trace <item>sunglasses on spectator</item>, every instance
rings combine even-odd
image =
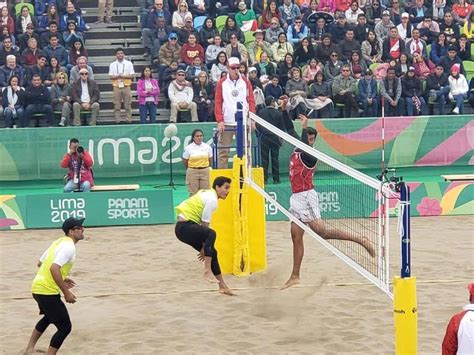
[[[184,76],[186,75],[182,73],[178,73],[180,74],[177,74],[177,76]]]
[[[345,69],[341,70],[344,72],[349,72],[351,70]]]
[[[331,54],[331,57],[338,57],[338,55],[336,54]]]
[[[231,66],[230,69],[235,70],[239,69],[239,66]]]
[[[173,37],[171,38],[169,39],[171,40],[177,40],[177,38]]]
[[[89,74],[87,73],[80,73],[81,76],[86,76]]]

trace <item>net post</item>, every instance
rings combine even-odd
[[[401,221],[400,225],[401,249],[401,272],[399,277],[394,277],[394,311],[396,350],[396,354],[417,354],[417,309],[416,286],[416,278],[411,276],[411,245],[410,204],[410,188],[402,181],[396,185],[400,192],[400,209]]]
[[[235,119],[237,124],[236,137],[236,143],[237,157],[242,158],[244,154],[244,136],[243,115],[243,105],[241,102],[237,102],[237,110],[235,114]]]

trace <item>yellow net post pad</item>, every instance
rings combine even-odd
[[[416,278],[414,277],[405,278],[395,277],[394,280],[394,316],[395,332],[396,354],[399,355],[406,355],[417,354],[417,309],[416,286]]]
[[[217,232],[216,247],[218,253],[220,266],[223,274],[233,274],[237,276],[247,276],[253,272],[266,270],[266,233],[265,198],[244,183],[241,189],[239,183],[242,172],[246,177],[246,169],[245,158],[241,159],[233,157],[233,169],[215,169],[211,171],[210,177],[211,183],[218,176],[225,176],[232,179],[231,188],[229,195],[226,200],[219,200],[219,206],[212,216],[211,227]],[[263,183],[263,168],[252,168],[252,178]]]

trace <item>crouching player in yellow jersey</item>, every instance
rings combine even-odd
[[[218,255],[214,246],[216,239],[216,232],[209,227],[212,215],[218,206],[218,199],[225,199],[229,193],[231,180],[227,177],[219,176],[213,182],[212,189],[199,191],[176,207],[177,219],[177,223],[175,229],[175,234],[179,240],[191,246],[199,252],[198,257],[199,261],[204,261],[204,278],[210,282],[215,283],[219,283],[219,289],[220,293],[228,295],[233,295],[232,291],[226,284],[222,276],[218,260]]]
[[[75,244],[84,238],[84,228],[82,225],[85,219],[77,219],[71,217],[64,221],[62,228],[65,236],[55,240],[39,259],[38,264],[39,269],[32,285],[32,294],[38,305],[43,318],[36,324],[25,352],[27,354],[33,353],[36,343],[50,324],[54,324],[58,330],[51,339],[47,354],[52,355],[57,353],[63,342],[71,331],[72,326],[66,306],[61,300],[60,290],[63,294],[66,302],[71,303],[76,303],[76,296],[69,290],[76,285],[73,280],[67,277],[75,259],[76,253]]]

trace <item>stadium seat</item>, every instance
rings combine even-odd
[[[431,44],[430,44],[426,46],[427,54],[428,58],[430,58],[431,46]]]
[[[247,47],[250,43],[255,42],[255,38],[254,33],[253,31],[246,31],[248,32],[244,32],[245,41],[244,45]]]
[[[193,25],[195,30],[198,31],[203,27],[204,23],[207,18],[207,16],[199,16],[194,18],[194,23]]]
[[[466,78],[468,83],[474,75],[474,62],[472,61],[463,61],[463,65],[466,73]]]
[[[222,16],[218,16],[215,21],[215,26],[219,33],[221,33],[224,27],[226,21],[228,17],[229,16],[223,15]]]
[[[376,69],[379,64],[380,63],[372,63],[373,64],[370,64],[369,68],[373,71],[371,72],[375,72]]]
[[[34,15],[34,5],[30,3],[26,3],[22,2],[15,5],[15,16],[17,17],[19,16],[21,12],[21,8],[25,7],[24,6],[28,7],[29,11],[31,15]]]

